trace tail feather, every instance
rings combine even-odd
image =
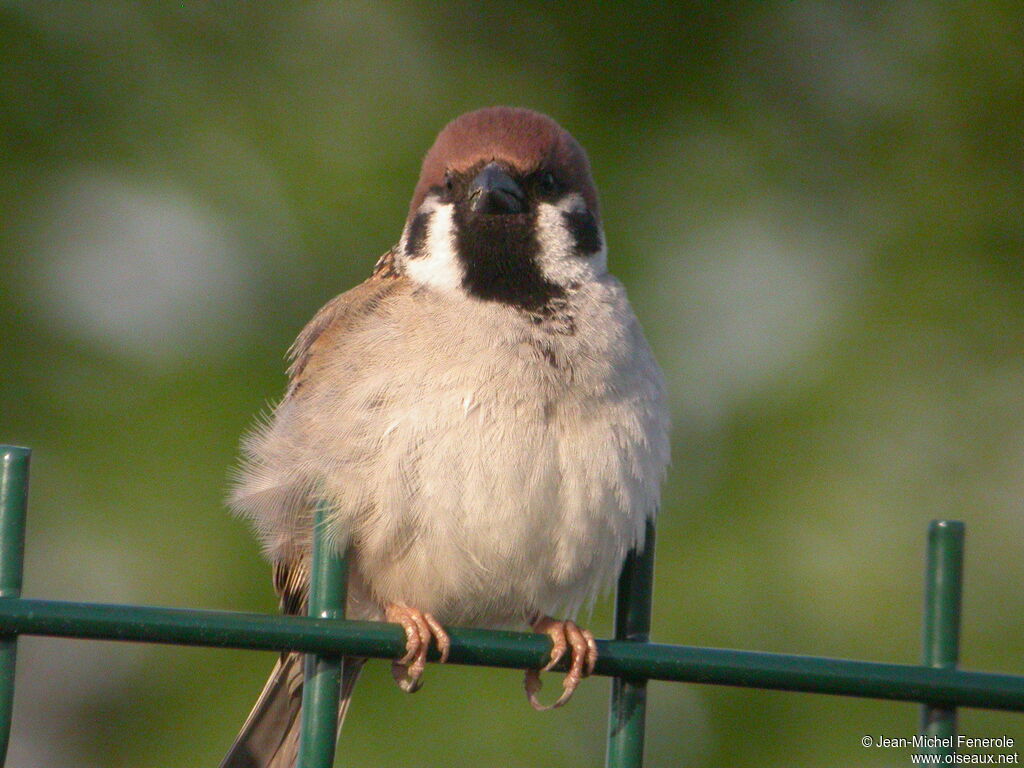
[[[297,759],[300,728],[303,678],[303,654],[289,651],[278,660],[259,698],[228,753],[219,768],[294,768]],[[343,661],[338,727],[340,732],[364,659],[346,657]]]

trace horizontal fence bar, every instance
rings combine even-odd
[[[598,640],[599,658],[595,673],[601,675],[774,689],[991,709],[1024,711],[1024,676],[828,658],[621,641]],[[289,650],[394,659],[405,653],[405,636],[400,626],[379,622],[345,621],[220,611],[49,601],[14,598],[0,601],[0,635],[10,633],[259,650]],[[451,629],[450,663],[522,669],[543,666],[550,652],[550,639],[535,634],[479,629]]]

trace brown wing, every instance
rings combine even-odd
[[[290,380],[286,398],[291,397],[301,388],[308,374],[312,374],[316,366],[309,364],[316,359],[318,351],[326,345],[341,343],[345,332],[364,320],[376,310],[385,299],[403,286],[405,282],[396,264],[394,247],[379,259],[370,278],[359,285],[334,298],[321,308],[300,333],[288,352],[290,363],[288,373]],[[292,559],[275,562],[273,569],[273,580],[282,612],[293,615],[305,615],[307,608],[309,573],[308,554],[297,554]]]
[[[370,278],[359,285],[336,297],[323,306],[301,332],[289,350],[288,355],[291,362],[288,371],[290,383],[285,397],[291,397],[302,385],[308,363],[315,353],[317,343],[328,329],[332,330],[331,336],[335,338],[349,327],[357,323],[376,310],[382,300],[395,291],[404,281],[395,263],[395,249],[391,249],[379,259]]]

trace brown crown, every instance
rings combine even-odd
[[[440,133],[425,157],[410,208],[410,217],[414,214],[432,187],[443,185],[446,171],[463,172],[481,163],[495,161],[505,163],[513,170],[525,174],[542,169],[551,170],[569,190],[580,192],[593,215],[598,216],[597,195],[585,152],[576,140],[550,117],[527,109],[498,106],[485,108],[464,114],[449,123]]]

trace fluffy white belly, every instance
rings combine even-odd
[[[518,622],[538,611],[552,615],[573,614],[613,577],[628,548],[636,541],[647,511],[637,498],[639,478],[630,478],[626,465],[635,446],[624,446],[615,438],[620,429],[613,412],[582,422],[541,403],[510,409],[491,403],[466,406],[457,395],[446,402],[425,403],[391,426],[373,476],[385,480],[378,488],[380,514],[365,515],[352,530],[356,564],[363,581],[380,600],[405,603],[433,613],[444,623],[497,625]],[[434,416],[425,430],[427,412]]]
[[[625,554],[642,536],[645,519],[653,510],[665,460],[659,405],[642,386],[633,386],[628,396],[599,387],[551,386],[550,372],[538,368],[531,377],[530,366],[549,365],[530,359],[506,360],[494,379],[480,378],[423,397],[423,389],[394,392],[392,420],[364,474],[372,510],[356,519],[351,534],[359,575],[379,601],[404,603],[435,614],[442,623],[493,625],[518,623],[535,613],[572,616],[615,578]],[[510,390],[506,374],[520,384]]]

